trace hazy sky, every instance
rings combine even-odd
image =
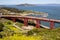
[[[25,3],[36,4],[60,4],[60,0],[0,0],[0,5],[12,5]]]

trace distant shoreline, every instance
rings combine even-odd
[[[11,15],[9,14],[15,15],[19,15],[23,16],[30,15],[40,15],[42,17],[47,17],[49,15],[46,13],[42,12],[38,12],[30,10],[19,10],[15,8],[3,7],[1,9],[0,7],[0,12],[6,15]]]

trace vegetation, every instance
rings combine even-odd
[[[15,8],[5,7],[4,7],[0,8],[0,9],[4,9],[9,11],[17,13],[21,13],[25,11],[26,10],[19,10]]]
[[[11,36],[4,38],[1,39],[5,40],[41,40],[42,38],[38,36],[29,36],[21,35],[23,36],[13,35],[15,36]]]
[[[16,22],[16,24],[18,27],[22,27],[23,25],[23,23]]]
[[[44,29],[44,28],[35,28],[29,31],[27,31],[27,33],[22,33],[23,32],[15,27],[13,25],[15,22],[12,21],[11,20],[4,19],[4,21],[1,21],[1,20],[3,20],[2,18],[0,21],[2,22],[2,24],[0,23],[0,26],[3,27],[3,31],[0,32],[0,40],[60,40],[60,28],[57,28],[52,30]],[[17,27],[18,25],[22,27],[23,26],[23,24],[17,22]],[[20,24],[20,25],[19,24]]]
[[[0,21],[0,31],[2,31],[4,26]]]
[[[15,23],[9,20],[6,19],[4,20],[8,20],[3,23],[4,25],[3,31],[1,32],[0,33],[2,35],[2,39],[1,37],[0,40],[36,40],[39,39],[37,40],[41,39],[41,37],[35,36],[28,36],[23,33],[21,33],[21,31],[13,26],[14,25],[11,25]],[[17,21],[17,23],[18,23],[18,22]],[[20,25],[21,25],[21,24],[20,23]]]

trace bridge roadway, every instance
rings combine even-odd
[[[32,19],[37,20],[35,19],[43,21],[49,21],[47,22],[51,21],[56,22],[60,22],[60,20],[52,19],[47,18],[43,18],[39,17],[41,18],[37,17],[27,16],[23,16],[11,15],[3,15],[0,17],[8,17],[19,18],[23,18]]]
[[[27,23],[28,19],[35,20],[36,20],[36,27],[39,28],[40,27],[40,23],[38,22],[43,21],[50,22],[50,28],[53,29],[54,28],[54,24],[55,22],[60,23],[60,20],[53,19],[45,18],[39,17],[41,18],[37,17],[28,16],[24,16],[14,15],[3,15],[0,17],[5,18],[14,18],[12,19],[16,18],[20,18],[24,19],[24,25],[27,26],[28,24]],[[14,21],[15,21],[15,20],[14,19]]]

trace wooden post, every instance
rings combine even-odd
[[[54,22],[52,20],[50,23],[50,29],[54,29]]]
[[[36,27],[39,28],[40,28],[40,20],[36,20]]]
[[[24,26],[28,26],[28,19],[26,18],[24,18]]]

